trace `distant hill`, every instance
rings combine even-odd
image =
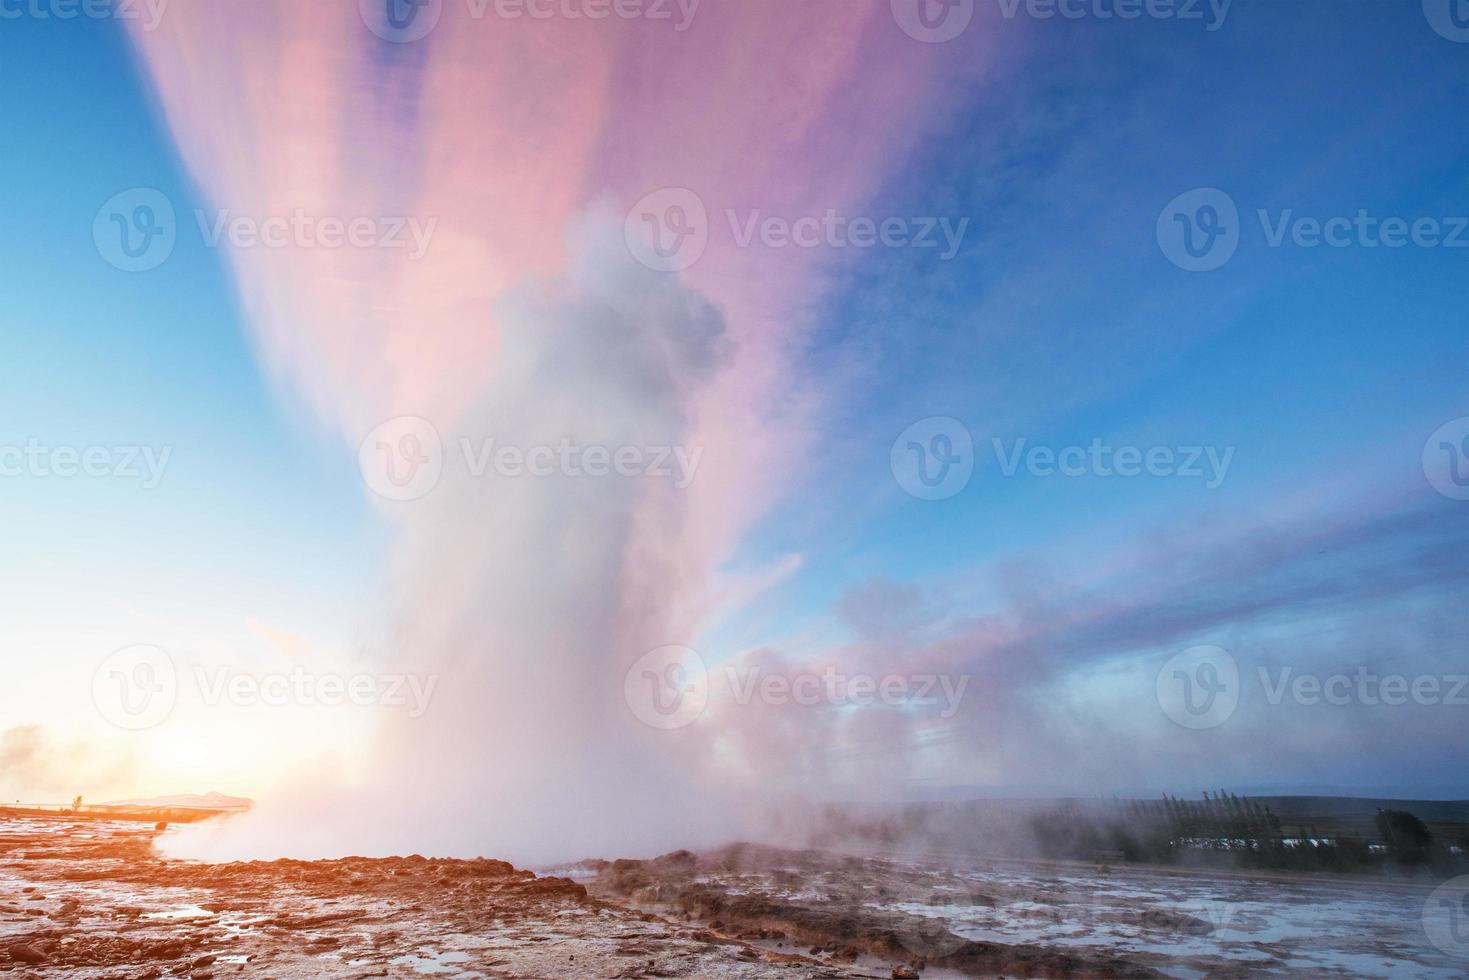
[[[876,848],[932,852],[1015,855],[1035,852],[1037,821],[1060,813],[1080,829],[1089,820],[1102,826],[1132,805],[1158,806],[1159,800],[1091,797],[1087,798],[976,799],[889,804],[837,804],[815,809],[802,824],[802,846],[867,849]],[[1250,795],[1249,802],[1269,809],[1279,821],[1281,837],[1361,838],[1366,843],[1380,840],[1375,818],[1379,809],[1406,810],[1424,821],[1440,843],[1461,846],[1469,831],[1469,800],[1447,801],[1355,797]],[[1196,798],[1183,802],[1197,806],[1201,801]]]
[[[1469,800],[1451,801],[1405,800],[1369,798],[1314,796],[1253,796],[1249,798],[1269,807],[1280,820],[1286,832],[1294,832],[1301,827],[1313,828],[1325,835],[1359,835],[1365,838],[1376,838],[1377,831],[1374,821],[1378,809],[1406,810],[1423,820],[1438,836],[1455,836],[1447,831],[1460,831],[1469,826]]]
[[[91,810],[117,809],[122,810],[195,809],[230,812],[248,810],[254,803],[249,798],[233,797],[212,791],[204,794],[184,794],[143,799],[116,801],[86,806]]]

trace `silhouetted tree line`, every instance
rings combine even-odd
[[[1469,830],[1458,833],[1459,854],[1435,840],[1429,828],[1413,814],[1398,810],[1379,810],[1375,821],[1379,839],[1369,841],[1358,834],[1323,835],[1311,826],[1297,826],[1291,834],[1267,804],[1221,790],[1212,795],[1206,790],[1199,801],[1167,796],[1157,801],[1124,800],[1071,802],[1032,817],[1031,830],[1044,856],[1110,862],[1118,859],[1148,863],[1211,863],[1253,868],[1350,872],[1390,866],[1454,868],[1469,865],[1464,846]]]

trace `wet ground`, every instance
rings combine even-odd
[[[1278,881],[1133,868],[1109,870],[1010,863],[925,864],[741,846],[697,856],[682,851],[651,861],[590,861],[539,877],[501,862],[406,858],[199,864],[158,859],[152,825],[117,821],[0,817],[0,974],[27,976],[121,978],[264,976],[281,977],[863,977],[1050,976],[1055,977],[1464,976],[1466,966],[1427,946],[1418,923],[1425,891],[1303,879]]]
[[[1423,928],[1424,904],[1434,883],[1366,881],[1318,877],[1197,871],[1131,866],[1102,869],[1076,864],[1010,861],[896,861],[744,846],[699,856],[679,853],[647,862],[617,862],[593,867],[592,891],[660,909],[691,913],[737,933],[744,925],[800,937],[803,942],[839,952],[901,957],[930,968],[924,975],[1251,977],[1258,976],[1469,977],[1469,943],[1447,952],[1430,945]]]

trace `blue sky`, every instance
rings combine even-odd
[[[9,376],[0,393],[1,442],[15,446],[145,446],[170,452],[163,480],[151,490],[130,479],[9,478],[0,487],[7,543],[0,570],[4,583],[4,655],[25,666],[26,682],[0,693],[0,714],[17,724],[67,717],[74,735],[96,730],[86,694],[94,666],[114,648],[154,640],[165,628],[185,655],[225,636],[238,644],[255,623],[269,623],[332,646],[356,643],[383,553],[383,531],[363,499],[352,453],[284,411],[252,349],[219,256],[186,234],[165,266],[146,274],[125,274],[102,261],[91,238],[92,220],[104,200],[129,186],[156,186],[184,208],[197,199],[139,73],[126,36],[112,20],[39,21],[23,17],[0,28],[0,84],[8,133],[5,161],[7,219],[0,240],[5,257],[7,302],[0,318]]]
[[[1174,23],[999,25],[1025,40],[1026,54],[998,86],[978,85],[971,108],[889,187],[885,213],[929,213],[936,199],[976,215],[967,248],[951,265],[903,251],[878,253],[843,277],[827,316],[829,342],[810,353],[813,372],[858,370],[864,384],[833,427],[834,465],[867,477],[874,494],[810,494],[811,511],[842,514],[859,502],[860,537],[838,518],[832,547],[858,556],[883,543],[864,565],[921,575],[928,564],[962,566],[1024,548],[1037,535],[1085,534],[1110,521],[1124,534],[1164,520],[1268,499],[1282,484],[1355,459],[1355,482],[1414,473],[1425,436],[1465,405],[1461,370],[1469,345],[1461,299],[1464,253],[1445,249],[1269,249],[1254,210],[1312,215],[1454,215],[1465,209],[1469,129],[1460,124],[1468,82],[1464,50],[1427,31],[1414,5],[1356,5],[1325,18],[1325,5],[1237,6],[1226,28],[1212,35]],[[994,438],[1066,445],[1101,437],[1115,443],[1238,446],[1227,485],[1213,492],[1183,481],[983,479],[939,507],[905,499],[883,476],[890,444],[876,435],[940,413],[964,420],[983,444]],[[1191,274],[1170,266],[1153,236],[1157,213],[1177,192],[1211,186],[1229,190],[1245,216],[1247,236],[1235,258],[1215,274]],[[813,563],[812,577],[834,576],[833,565]],[[909,569],[903,555],[928,555],[929,561]]]
[[[211,575],[226,575],[258,549],[300,557],[273,572],[316,582],[330,600],[370,547],[372,521],[357,492],[349,453],[283,413],[240,321],[227,272],[198,238],[184,235],[169,262],[149,275],[128,275],[101,262],[90,236],[92,217],[106,198],[131,186],[154,186],[188,209],[198,201],[142,80],[125,36],[113,20],[41,21],[22,19],[5,24],[3,78],[9,125],[7,268],[12,281],[5,317],[14,375],[0,395],[11,440],[77,444],[134,442],[177,447],[161,494],[118,493],[115,487],[37,483],[8,485],[11,506],[27,508],[16,530],[48,539],[69,536],[82,561],[98,536],[144,561],[161,550],[159,565],[196,555],[202,534],[213,552],[233,555],[229,564],[210,560]],[[99,525],[77,520],[78,508],[93,508]],[[316,579],[311,566],[335,570],[327,580]]]

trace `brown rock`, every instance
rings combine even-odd
[[[176,959],[185,955],[187,951],[187,944],[181,940],[166,940],[152,946],[147,952],[147,956],[152,959]]]
[[[35,946],[26,944],[15,944],[9,948],[8,952],[12,962],[32,964],[43,964],[48,962],[48,956]]]

